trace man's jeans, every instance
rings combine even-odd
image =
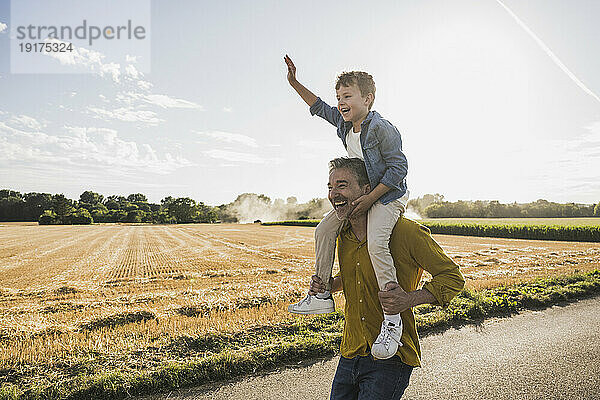
[[[351,359],[341,357],[334,377],[330,400],[399,400],[408,386],[413,367],[403,363],[397,355],[389,359],[383,360],[375,360],[370,356],[358,356]]]

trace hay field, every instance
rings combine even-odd
[[[132,225],[40,226],[25,224],[0,224],[0,371],[4,371],[6,381],[19,380],[25,375],[34,377],[36,368],[56,370],[55,380],[63,373],[72,375],[82,368],[123,363],[141,368],[152,361],[152,349],[166,348],[181,338],[213,331],[240,331],[252,326],[269,324],[294,318],[285,311],[287,304],[303,295],[312,270],[314,228],[247,224],[183,225]],[[476,289],[542,277],[600,268],[600,244],[517,240],[436,235],[437,240],[462,268],[468,287]],[[170,353],[174,360],[186,356]],[[338,294],[338,307],[344,303]]]

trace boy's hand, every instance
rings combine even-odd
[[[364,195],[352,202],[355,207],[351,213],[350,212],[349,218],[354,218],[367,213],[369,209],[373,204],[374,202],[369,195]]]
[[[296,82],[296,68],[290,57],[286,54],[284,58],[284,60],[288,68],[287,79],[290,84]]]

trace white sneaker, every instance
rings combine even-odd
[[[311,295],[307,295],[306,297],[297,303],[291,304],[288,307],[288,311],[292,313],[301,314],[322,314],[331,313],[335,311],[335,306],[334,301],[331,295],[329,297],[322,299]]]
[[[402,322],[398,325],[397,325],[387,320],[383,320],[381,330],[371,349],[371,354],[378,359],[387,359],[393,357],[401,346]]]

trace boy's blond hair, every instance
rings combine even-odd
[[[376,88],[372,75],[365,72],[359,71],[352,71],[348,72],[342,72],[337,78],[335,89],[338,90],[342,86],[348,87],[354,84],[358,86],[362,97],[366,97],[369,93],[373,93],[373,100],[369,106],[369,110],[370,110],[374,102]]]

